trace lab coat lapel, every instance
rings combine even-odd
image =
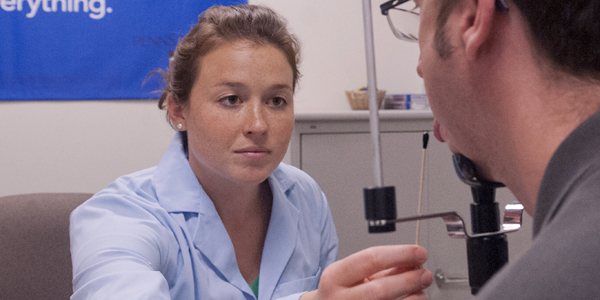
[[[295,248],[296,244],[298,231],[299,213],[298,209],[289,201],[286,195],[287,188],[280,183],[275,176],[271,176],[269,179],[273,196],[273,203],[270,222],[266,238],[261,261],[259,287],[259,299],[271,299],[275,288],[276,287]]]
[[[194,235],[194,244],[199,251],[211,262],[226,280],[239,289],[249,294],[253,294],[251,290],[241,274],[238,267],[234,249],[230,238],[214,206],[207,195],[206,198],[210,203],[202,202],[206,205],[198,217],[198,227]]]
[[[170,213],[189,212],[198,212],[198,223],[192,235],[194,245],[201,253],[220,273],[227,281],[239,289],[251,295],[251,290],[241,274],[238,267],[232,242],[211,200],[199,183],[188,162],[183,149],[181,135],[177,133],[160,163],[154,176],[154,182],[159,200],[164,208]],[[186,230],[184,222],[179,225]]]

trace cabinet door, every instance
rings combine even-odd
[[[353,253],[375,245],[398,244],[415,244],[416,222],[398,224],[396,231],[392,233],[368,234],[364,215],[363,188],[373,186],[373,152],[369,133],[333,133],[331,134],[301,134],[301,168],[313,177],[320,185],[328,199],[339,239],[339,258],[345,257]],[[422,154],[422,132],[398,132],[396,133],[381,133],[382,147],[384,185],[393,185],[396,189],[397,211],[398,217],[412,216],[417,214],[417,210]],[[446,145],[431,139],[428,147],[422,213],[430,213],[448,211],[457,211],[464,219],[470,229],[469,205],[472,201],[469,187],[458,180],[452,165],[451,155]],[[448,237],[445,226],[442,219],[421,221],[420,244],[429,251],[429,259],[425,267],[432,271],[441,270],[447,276],[467,278],[466,249],[465,241]],[[427,291],[431,299],[472,299],[467,284],[439,289],[435,284]],[[509,235],[510,254],[511,260],[520,254],[529,245],[530,229],[525,228],[518,233]],[[502,204],[515,201],[514,197],[507,191],[498,190],[497,200]]]

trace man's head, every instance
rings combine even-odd
[[[528,0],[513,0],[509,2],[512,9],[518,9],[522,15],[529,29],[531,42],[535,47],[537,54],[542,56],[558,70],[585,79],[591,79],[600,80],[600,0],[571,0],[567,1],[547,0],[532,1]],[[437,0],[436,33],[435,37],[436,45],[440,57],[445,58],[451,54],[452,46],[449,42],[444,29],[451,13],[462,0]]]
[[[435,118],[434,130],[438,139],[447,141],[451,152],[460,152],[474,161],[486,177],[502,182],[527,178],[540,177],[550,156],[566,135],[600,106],[600,17],[600,0],[572,0],[567,1],[547,0],[506,0],[507,10],[502,9],[497,0],[414,0],[421,6],[421,20],[419,33],[420,57],[418,73],[423,78]],[[524,166],[530,170],[516,170]],[[536,197],[529,191],[527,197]]]

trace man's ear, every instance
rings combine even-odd
[[[490,37],[493,22],[495,15],[495,0],[468,0],[470,6],[467,13],[468,14],[464,20],[463,41],[467,57],[470,61],[476,59],[483,45]]]
[[[171,122],[176,129],[180,131],[184,131],[187,130],[185,108],[184,104],[179,104],[175,102],[171,93],[167,94],[167,109],[169,116]]]

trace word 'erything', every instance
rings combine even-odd
[[[82,11],[86,13],[90,12],[89,17],[96,20],[101,19],[108,13],[112,13],[112,7],[106,7],[106,0],[0,0],[0,8],[6,12],[19,11],[23,11],[24,2],[28,5],[30,10],[26,15],[27,18],[34,18],[41,7],[43,12],[58,12],[59,10],[62,12],[74,12],[76,13]]]

